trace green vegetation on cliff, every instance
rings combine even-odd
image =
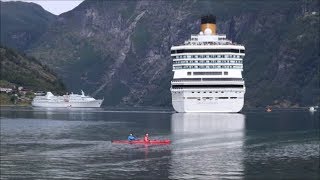
[[[50,91],[54,92],[61,93],[65,92],[65,88],[62,82],[57,77],[55,73],[50,70],[47,66],[43,65],[38,61],[34,58],[23,55],[18,53],[11,49],[0,46],[1,81],[0,85],[3,87],[7,87],[11,88],[14,86],[21,86],[29,90],[36,91]]]

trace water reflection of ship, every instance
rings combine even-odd
[[[243,148],[245,124],[245,116],[241,114],[235,114],[193,113],[178,113],[172,115],[171,123],[172,135],[174,142],[172,148],[170,178],[181,178],[202,179],[206,179],[209,177],[212,179],[224,177],[225,178],[241,178],[243,174]]]
[[[79,108],[75,109],[55,108],[50,108],[38,107],[34,107],[33,110],[33,115],[35,118],[42,119],[53,119],[58,120],[56,119],[63,120],[89,120],[95,118],[93,117],[99,115],[99,113],[96,113],[101,111],[100,108]]]
[[[177,113],[172,115],[171,127],[173,132],[177,133],[178,132],[197,133],[208,132],[212,133],[220,131],[228,131],[243,130],[245,125],[245,121],[244,120],[245,116],[242,114],[235,114],[227,113],[223,114],[215,113]]]

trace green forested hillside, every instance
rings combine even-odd
[[[13,86],[22,86],[28,90],[39,91],[51,91],[59,93],[63,93],[65,90],[63,83],[57,78],[56,74],[51,71],[48,67],[43,65],[35,59],[18,53],[11,49],[0,46],[1,70],[1,85],[12,87]]]

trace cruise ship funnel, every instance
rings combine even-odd
[[[210,34],[215,35],[216,33],[216,17],[212,15],[205,15],[207,16],[202,16],[201,19],[201,31],[206,34]],[[205,33],[209,31],[208,30],[210,31],[211,29],[211,32],[209,33]]]

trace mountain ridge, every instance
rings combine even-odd
[[[12,1],[6,2],[0,1],[0,5],[1,11],[0,10],[1,18],[1,44],[5,45],[8,47],[16,49],[20,51],[24,51],[28,49],[32,44],[36,42],[47,29],[52,22],[56,19],[56,16],[45,10],[39,5],[35,3],[29,2]]]

